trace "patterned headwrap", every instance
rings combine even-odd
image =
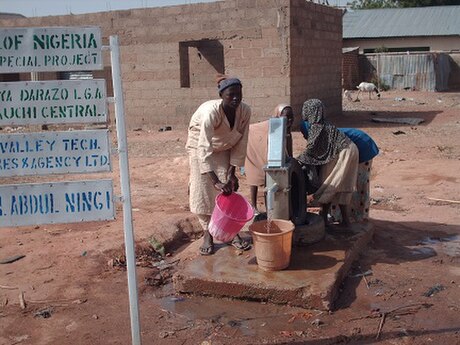
[[[349,146],[351,142],[346,135],[341,132],[333,125],[327,122],[324,118],[324,105],[319,99],[311,99],[304,102],[302,110],[302,116],[304,121],[308,121],[310,125],[307,136],[307,146],[303,153],[297,158],[300,161],[305,164],[314,165],[324,165],[332,160],[345,148]]]
[[[218,89],[219,93],[223,92],[225,89],[231,86],[237,85],[242,86],[242,85],[241,81],[237,78],[227,78],[229,79],[224,79],[218,83]]]

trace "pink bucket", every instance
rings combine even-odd
[[[229,195],[225,195],[221,193],[216,198],[215,203],[215,207],[212,214],[208,229],[213,238],[220,241],[225,242],[231,241],[249,220],[251,220],[254,214],[254,210],[247,200],[240,193],[233,193]]]

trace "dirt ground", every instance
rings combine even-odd
[[[177,295],[169,282],[177,263],[175,256],[185,244],[199,236],[197,223],[188,211],[187,190],[188,164],[184,149],[186,130],[174,128],[167,132],[138,130],[129,132],[131,180],[135,236],[138,243],[138,275],[142,338],[144,344],[390,344],[460,344],[460,93],[384,92],[380,101],[361,96],[361,102],[344,101],[344,114],[329,118],[340,127],[356,127],[367,131],[378,143],[381,153],[374,161],[371,188],[373,200],[371,215],[375,230],[374,239],[355,264],[344,284],[334,310],[329,313],[261,302]],[[17,255],[26,256],[10,264],[0,264],[0,345],[27,344],[131,344],[126,272],[124,268],[122,211],[118,206],[117,221],[14,228],[5,228],[0,231],[0,260]],[[417,126],[371,122],[376,117],[421,118],[425,121]],[[148,243],[163,243],[168,254],[163,261]],[[294,133],[295,152],[299,152],[305,144],[300,133]],[[242,177],[242,192],[248,196],[248,189]],[[25,305],[21,306],[19,295],[23,296]]]

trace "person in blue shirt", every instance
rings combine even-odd
[[[368,134],[361,130],[354,128],[338,128],[339,131],[345,134],[348,138],[352,140],[358,148],[359,154],[359,160],[356,192],[353,193],[351,204],[351,215],[357,222],[369,219],[370,195],[370,177],[373,158],[378,155],[379,150],[375,142]],[[330,213],[332,220],[340,222],[342,217],[341,216],[340,208],[333,204],[331,207]],[[308,140],[308,130],[310,126],[308,122],[304,120],[300,125],[301,132],[306,140]]]
[[[357,146],[343,133],[325,119],[325,111],[324,104],[318,99],[310,99],[304,102],[302,109],[302,115],[303,119],[309,122],[310,126],[306,134],[308,138],[306,148],[296,159],[307,167],[316,167],[319,171],[319,187],[307,195],[307,203],[318,202],[322,207],[321,215],[327,225],[328,215],[331,204],[338,204],[343,216],[341,221],[341,225],[346,226],[350,225],[350,218],[349,214],[352,196],[356,188],[356,184],[358,169],[359,152]]]

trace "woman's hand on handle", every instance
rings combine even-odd
[[[239,186],[239,182],[238,178],[234,175],[232,175],[229,179],[229,183],[231,184],[232,190],[236,192],[237,190],[238,192]]]
[[[238,179],[235,174],[235,168],[234,166],[230,166],[227,172],[227,181],[226,183],[222,183],[219,179],[214,171],[208,172],[208,176],[211,178],[213,185],[216,190],[221,191],[224,195],[228,195],[235,191],[239,190],[239,183]]]
[[[235,192],[239,189],[239,181],[235,174],[236,167],[234,166],[230,166],[227,172],[227,180],[231,185],[232,191],[236,191]]]
[[[215,184],[214,183],[214,188],[220,191],[225,195],[228,195],[232,193],[233,191],[232,185],[229,180],[229,182],[225,183],[226,184],[219,182]]]
[[[232,184],[230,180],[227,181],[227,183],[222,183],[217,176],[214,171],[210,171],[212,172],[208,172],[208,176],[211,178],[214,188],[219,191],[226,195],[228,195],[232,193],[233,189]]]

